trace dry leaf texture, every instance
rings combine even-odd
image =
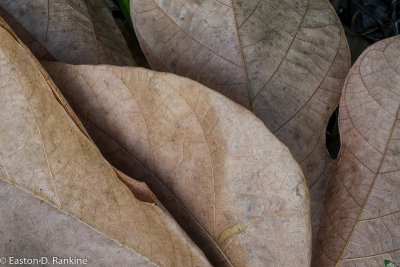
[[[329,161],[329,157],[325,147],[325,130],[328,119],[339,102],[341,90],[350,65],[350,57],[346,40],[339,20],[327,0],[203,0],[131,0],[131,15],[138,38],[149,62],[153,69],[171,72],[194,79],[220,92],[253,111],[282,142],[288,146],[295,158],[301,165],[310,188],[313,211],[313,228],[317,229],[319,221],[319,211],[324,195],[325,181],[321,179]]]
[[[327,196],[327,200],[323,215],[313,262],[313,266],[373,266],[383,266],[383,259],[392,259],[396,262],[400,262],[400,122],[399,114],[400,102],[400,37],[394,37],[379,42],[369,47],[359,58],[352,68],[347,78],[340,104],[340,118],[339,123],[342,145],[336,173],[331,182]]]
[[[110,161],[127,173],[145,181],[213,263],[219,266],[233,264],[239,266],[286,265],[309,266],[311,241],[309,199],[307,187],[301,170],[286,147],[273,136],[258,118],[246,109],[196,82],[172,74],[160,73],[139,68],[107,66],[77,66],[50,62],[44,64],[60,89],[80,116],[90,135]]]
[[[121,65],[135,65],[134,61],[125,41],[109,10],[103,0],[20,0],[16,1],[12,0],[0,0],[0,5],[5,11],[9,13],[11,20],[6,15],[4,18],[17,34],[39,59],[42,59],[44,47],[55,58],[60,61],[75,64],[100,64],[98,63]],[[41,43],[42,47],[39,47],[37,43]],[[20,23],[24,27],[18,27]],[[38,41],[32,40],[32,37]]]
[[[137,200],[128,188],[118,179],[117,175],[98,150],[77,126],[56,97],[60,95],[55,86],[47,82],[48,76],[38,62],[1,19],[0,24],[0,123],[0,204],[0,254],[6,256],[25,256],[29,257],[52,256],[79,256],[87,258],[91,265],[116,265],[123,266],[160,264],[164,266],[207,266],[208,262],[202,253],[164,210],[155,205]]]

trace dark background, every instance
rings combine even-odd
[[[352,64],[356,61],[360,54],[370,45],[380,40],[394,36],[399,34],[400,20],[400,0],[330,0],[330,1],[341,21],[348,41],[351,54],[351,60]],[[332,158],[336,158],[340,148],[340,138],[337,124],[338,108],[330,119],[326,132],[326,144]]]

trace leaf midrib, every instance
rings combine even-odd
[[[385,159],[392,136],[393,133],[398,119],[399,119],[400,108],[400,104],[397,109],[396,117],[395,118],[387,141],[385,147],[384,153],[383,153],[377,170],[375,174],[372,182],[367,195],[365,199],[362,207],[357,218],[355,223],[352,228],[352,229],[339,258],[335,266],[338,266],[343,259],[344,255],[352,237],[358,224],[361,220],[360,219],[362,215],[370,195],[373,189],[378,176],[379,176],[381,168]]]
[[[87,223],[74,215],[62,209],[54,204],[43,198],[37,195],[31,191],[15,183],[8,178],[3,176],[4,175],[0,174],[0,179],[7,183],[11,184],[11,185],[16,187],[42,201],[56,209],[64,214],[73,218],[88,227],[105,236],[120,246],[133,252],[141,257],[147,261],[155,265],[156,266],[160,266],[155,263],[137,251],[123,244],[119,241]]]

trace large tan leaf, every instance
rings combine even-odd
[[[221,95],[193,81],[170,74],[156,72],[138,68],[107,66],[77,66],[49,62],[44,65],[82,120],[91,136],[105,155],[113,164],[127,173],[145,181],[208,257],[217,266],[233,264],[239,266],[291,265],[306,266],[310,264],[311,233],[308,190],[301,170],[285,146],[277,140],[255,116],[244,108]]]
[[[197,248],[166,211],[153,203],[142,202],[136,199],[130,190],[118,179],[117,175],[98,150],[73,121],[74,115],[63,108],[64,101],[38,62],[4,22],[0,19],[0,210],[0,255],[5,256],[25,257],[32,258],[44,256],[79,257],[87,258],[91,266],[131,266],[160,264],[164,266],[205,266],[209,264],[203,253]]]
[[[337,172],[331,181],[318,238],[318,243],[315,247],[314,266],[383,266],[383,259],[392,259],[396,262],[400,262],[400,121],[399,113],[400,103],[400,36],[383,40],[369,47],[359,58],[351,70],[347,78],[340,104],[340,118],[339,122],[342,144],[340,155],[336,168]]]
[[[302,167],[310,188],[313,211],[313,228],[317,229],[319,221],[319,204],[322,202],[325,182],[321,178],[329,159],[325,146],[325,130],[328,119],[339,102],[341,89],[350,64],[350,56],[344,33],[339,20],[327,0],[204,0],[131,0],[131,15],[138,38],[150,64],[153,69],[172,72],[194,79],[220,92],[253,111],[282,142],[286,144]]]
[[[16,1],[12,0],[0,0],[0,13],[17,34],[32,51],[37,58],[41,59],[48,56],[44,54],[43,50],[46,49],[55,58],[60,61],[75,64],[98,64],[102,63],[120,65],[136,65],[124,39],[109,10],[103,0],[20,0]]]

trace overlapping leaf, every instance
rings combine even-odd
[[[202,1],[190,0],[131,0],[131,15],[138,38],[150,64],[154,69],[176,73],[196,80],[220,92],[253,111],[282,142],[288,146],[295,158],[301,165],[309,185],[313,209],[313,229],[317,230],[319,222],[319,209],[324,197],[325,180],[321,179],[330,160],[325,147],[325,130],[328,119],[338,103],[344,80],[349,68],[350,60],[347,44],[340,22],[327,0],[298,0],[294,1],[280,0],[206,0]]]
[[[165,266],[205,266],[209,264],[203,253],[196,247],[165,210],[154,204],[139,201],[118,178],[116,173],[93,144],[85,135],[74,121],[74,114],[64,109],[65,101],[38,62],[4,22],[0,19],[0,209],[0,254],[17,258],[63,257],[87,258],[89,265],[120,266],[144,266],[158,264]]]
[[[400,122],[400,37],[394,37],[379,42],[369,47],[360,57],[352,68],[347,78],[340,104],[340,117],[339,124],[342,142],[340,157],[337,163],[337,172],[331,181],[317,241],[314,252],[313,266],[383,266],[384,259],[392,259],[396,262],[400,262]]]
[[[173,75],[135,68],[108,66],[76,66],[49,62],[44,64],[65,96],[79,115],[90,135],[111,163],[127,173],[145,181],[208,257],[217,266],[233,264],[239,266],[286,265],[309,266],[311,242],[310,214],[307,188],[301,170],[284,145],[277,140],[253,114],[219,94],[191,80]]]
[[[125,41],[104,1],[104,0],[22,0],[16,1],[12,0],[0,0],[0,6],[6,11],[1,11],[0,13],[17,34],[39,59],[47,56],[44,50],[46,50],[55,58],[60,61],[75,64],[104,64],[127,65],[136,65]]]

